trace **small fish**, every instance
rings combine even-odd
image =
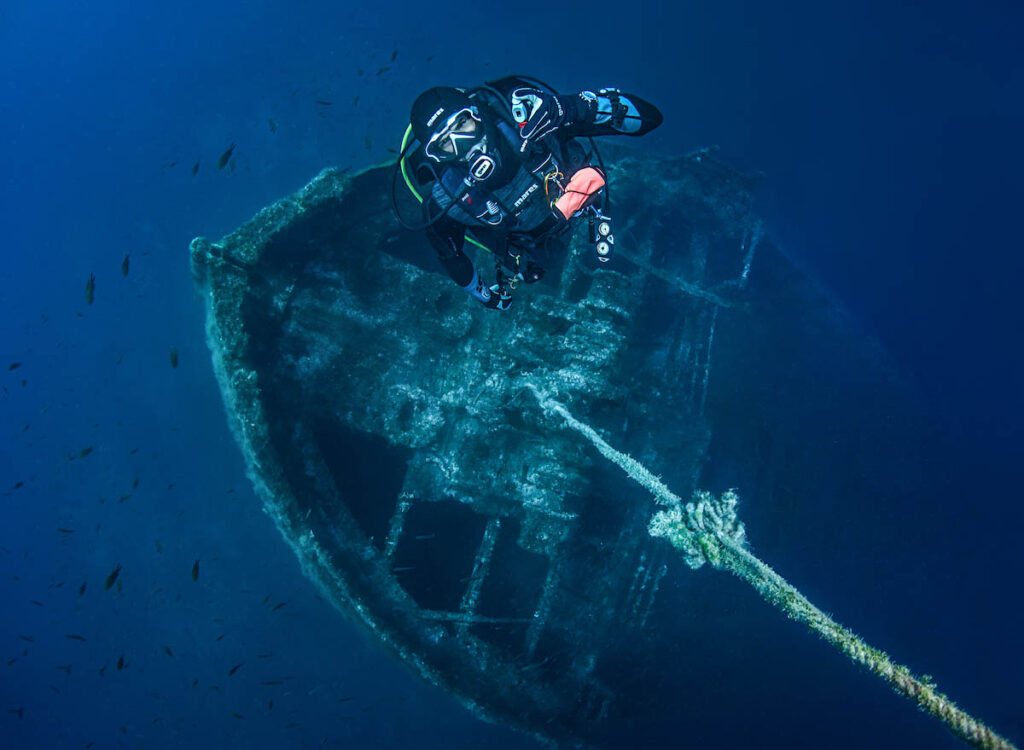
[[[235,143],[232,143],[225,152],[223,152],[219,158],[218,163],[218,170],[223,169],[228,163],[231,158],[233,152],[235,147]]]
[[[362,77],[363,76],[365,71],[361,68],[357,68],[357,72],[358,76]]]
[[[353,106],[359,105],[358,104],[360,97],[361,96],[357,94],[354,98],[353,101]]]
[[[17,661],[17,657],[15,657],[8,660],[7,661],[7,665],[10,666]]]
[[[133,481],[132,485],[132,489],[134,490],[138,487],[140,480],[137,476]]]
[[[275,119],[269,117],[268,122],[268,127],[271,133],[277,133],[277,123]]]
[[[49,687],[51,691],[57,694],[60,694],[61,692],[59,688],[52,684],[50,684]]]
[[[84,458],[93,453],[94,447],[90,445],[80,450],[78,454],[79,458]]]
[[[325,100],[314,100],[316,104],[320,105],[321,106],[331,106],[333,105],[333,101]]]
[[[434,533],[418,535],[416,535],[415,538],[417,540],[425,540],[434,538],[437,535]]]
[[[122,654],[118,659],[116,666],[116,670],[123,670],[127,666],[127,662]]]
[[[393,51],[391,55],[390,62],[395,62],[396,59],[398,54],[398,50],[397,49]]]
[[[129,455],[134,455],[138,452],[138,448],[134,448],[129,451]]]
[[[199,681],[198,679],[194,679],[191,687],[194,688],[198,686]]]
[[[414,570],[416,566],[400,566],[391,568],[391,572],[394,573],[406,572]]]
[[[130,267],[130,252],[124,256],[121,264],[121,268],[122,276],[125,277],[128,275]]]
[[[163,544],[161,540],[158,539],[154,541],[154,546],[157,553],[163,553]]]
[[[172,658],[174,657],[174,656],[171,650],[168,646],[164,646],[163,649],[164,653],[168,656]]]
[[[231,172],[234,172],[236,167],[236,162],[234,158],[231,158],[229,162],[229,168]]]
[[[176,160],[174,161],[169,162],[168,167],[169,168],[173,168],[176,166],[177,162]]]
[[[193,176],[197,175],[198,172],[200,168],[200,162],[198,159],[193,166],[191,170],[191,172]]]
[[[95,289],[95,275],[91,272],[85,288],[85,297],[87,304],[92,305],[94,301]]]
[[[194,582],[198,581],[199,575],[199,566],[200,562],[197,558],[194,563],[191,570],[191,577]]]
[[[370,136],[367,134],[364,138],[364,143],[367,150],[372,150],[372,140]]]
[[[286,724],[284,728],[286,729],[299,727],[301,724],[297,722],[291,722],[287,724]]]
[[[43,602],[33,599],[29,599],[30,603],[36,606],[42,607],[45,606]]]
[[[85,592],[87,587],[87,583],[83,582],[79,588],[78,593],[79,597],[80,596],[84,595]]]
[[[272,710],[274,706],[274,700],[269,698],[268,703],[268,711]]]
[[[279,610],[288,604],[288,600],[281,602],[272,607],[272,611],[276,611]]]
[[[179,359],[178,353],[176,348],[172,347],[169,354],[172,368],[177,368]]]
[[[19,634],[18,637],[21,640],[27,642],[34,642],[34,638],[30,636]]]
[[[340,697],[338,698],[338,702],[347,702],[352,700],[353,698],[350,696],[346,696],[344,697]]]
[[[391,69],[390,66],[382,66],[382,67],[378,69],[376,75],[379,76],[388,71]]]
[[[127,493],[119,496],[118,500],[119,504],[124,502],[132,497],[132,493]]]
[[[119,575],[122,568],[121,564],[117,564],[114,570],[109,574],[105,580],[104,587],[105,590],[109,590],[114,584],[117,580]]]
[[[258,654],[256,658],[259,659],[265,659],[270,658],[274,655],[270,654]]]
[[[20,707],[16,709],[7,709],[7,713],[13,713],[17,715],[19,719],[23,719],[24,710],[23,707]]]
[[[8,371],[12,371],[17,369],[21,367],[23,363],[17,362],[11,362],[8,367]]]
[[[426,62],[431,62],[434,57],[435,56],[431,55],[427,57],[426,58]]]
[[[70,676],[71,673],[72,665],[58,665],[55,669],[61,670],[65,672],[66,676]]]
[[[57,527],[56,530],[61,533],[64,534],[71,534],[76,532],[74,531],[76,530],[67,528]]]
[[[107,666],[105,663],[98,671],[99,675],[102,677],[104,676]]]
[[[269,680],[265,681],[261,681],[259,684],[263,686],[272,686],[281,685],[284,683],[279,680]]]
[[[245,718],[240,714],[236,712],[232,712],[231,716],[236,719],[240,720]]]
[[[22,481],[18,481],[13,485],[12,489],[18,489],[24,486],[24,482]]]
[[[229,677],[234,675],[243,665],[243,663],[239,663],[230,668],[228,675]]]
[[[71,640],[82,642],[86,642],[86,638],[80,635],[74,634],[65,634],[65,638]]]
[[[227,634],[220,634],[215,640],[216,642],[220,642],[225,636]]]

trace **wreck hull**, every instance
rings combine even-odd
[[[422,676],[455,696],[477,714],[562,745],[602,745],[611,735],[608,728],[681,691],[672,669],[657,656],[678,651],[677,617],[658,609],[659,592],[670,571],[671,551],[646,533],[651,501],[596,462],[594,454],[532,404],[527,383],[551,394],[638,458],[661,468],[679,495],[692,493],[711,470],[713,426],[746,433],[750,417],[728,406],[750,380],[742,360],[753,328],[763,345],[799,318],[831,307],[762,237],[760,224],[749,208],[751,182],[702,153],[659,163],[657,186],[649,180],[652,165],[626,152],[612,152],[618,255],[609,267],[598,266],[583,236],[572,237],[542,283],[518,291],[512,312],[499,314],[474,304],[440,272],[422,236],[397,229],[390,214],[390,169],[384,166],[352,176],[329,170],[215,244],[198,237],[191,245],[192,270],[207,303],[207,337],[227,411],[262,505],[330,601],[359,620]],[[770,485],[763,458],[726,439],[730,477]],[[767,305],[778,313],[767,327],[751,323],[751,312]],[[769,289],[756,284],[761,267],[776,280]],[[869,363],[876,354],[861,346],[853,358]],[[846,324],[832,313],[822,325],[839,330]],[[781,279],[790,285],[790,295],[772,299]],[[712,363],[730,361],[730,374],[720,374]]]

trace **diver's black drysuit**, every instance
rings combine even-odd
[[[412,166],[421,182],[433,181],[429,197],[422,203],[426,220],[445,214],[427,228],[427,236],[444,268],[454,281],[487,306],[499,306],[463,249],[467,228],[494,253],[497,260],[526,283],[539,280],[544,271],[539,262],[549,241],[565,231],[570,220],[552,207],[556,188],[554,178],[563,185],[579,170],[589,165],[594,154],[576,138],[616,134],[643,135],[663,122],[658,109],[637,96],[610,89],[559,97],[560,106],[573,107],[567,118],[569,124],[536,141],[525,141],[511,113],[513,91],[526,86],[556,93],[532,80],[509,76],[466,92],[479,111],[497,166],[484,180],[471,179],[466,162],[453,162],[429,166],[420,149]],[[520,264],[520,254],[527,256],[527,263]]]

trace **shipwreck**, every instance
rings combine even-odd
[[[853,331],[831,302],[766,237],[750,202],[756,176],[737,173],[707,151],[659,160],[611,147],[607,149],[618,250],[612,264],[598,264],[581,230],[542,282],[517,292],[511,312],[486,311],[445,277],[422,235],[399,229],[391,215],[389,165],[349,174],[329,169],[216,243],[200,237],[191,242],[192,271],[207,306],[207,336],[227,412],[259,497],[310,577],[331,601],[360,622],[424,678],[447,691],[477,714],[559,745],[603,746],[615,733],[610,728],[672,692],[674,682],[659,659],[660,646],[677,636],[672,617],[658,605],[667,579],[685,574],[675,549],[648,533],[653,502],[537,403],[538,388],[641,462],[650,463],[683,498],[722,478],[744,488],[745,497],[769,499],[786,462],[785,435],[766,426],[780,397],[821,399],[778,373],[782,357],[796,370],[814,353],[833,351],[836,372],[851,364],[882,391],[896,393],[883,357]]]

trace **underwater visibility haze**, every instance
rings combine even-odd
[[[0,13],[5,259],[2,409],[0,735],[4,747],[626,747],[636,745],[847,747],[1007,747],[1024,739],[1020,529],[1024,399],[1020,298],[1024,65],[1015,34],[1023,12],[1011,4],[706,3],[675,8],[602,2],[585,7],[429,5],[252,4],[10,3]],[[432,85],[471,86],[512,73],[538,76],[565,93],[616,85],[656,104],[665,123],[641,139],[597,138],[608,172],[616,253],[601,264],[581,227],[538,283],[516,289],[509,311],[486,310],[447,278],[422,233],[403,229],[391,211],[392,173],[414,98]],[[416,201],[399,179],[397,202],[414,211]]]

